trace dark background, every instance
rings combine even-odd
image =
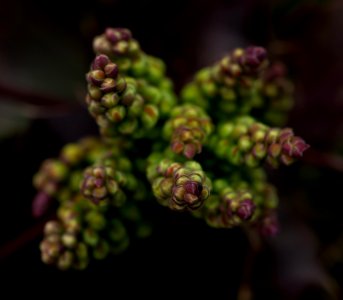
[[[0,12],[0,140],[1,175],[0,244],[0,273],[13,283],[34,278],[37,287],[45,279],[60,290],[72,286],[79,294],[86,295],[89,291],[104,292],[121,299],[139,296],[144,298],[199,297],[210,294],[210,299],[251,299],[242,293],[244,280],[248,277],[252,287],[253,299],[337,299],[341,297],[340,288],[343,284],[343,223],[342,219],[343,125],[343,1],[299,1],[291,0],[269,1],[226,1],[222,0],[162,1],[119,1],[111,0],[83,1],[78,4],[70,1],[2,1]],[[98,131],[82,102],[85,92],[84,76],[93,57],[91,44],[94,36],[101,33],[106,27],[128,27],[147,53],[160,57],[167,62],[169,76],[174,80],[177,91],[201,67],[210,64],[233,48],[260,44],[268,49],[271,59],[285,62],[296,87],[296,105],[290,114],[288,124],[311,145],[303,160],[292,166],[271,174],[272,180],[279,189],[281,230],[279,235],[266,241],[263,249],[250,260],[251,248],[242,230],[215,230],[186,215],[174,214],[156,205],[148,213],[154,225],[154,234],[145,241],[134,241],[127,253],[101,262],[95,262],[84,272],[60,272],[41,264],[38,248],[42,227],[48,217],[37,220],[31,217],[31,203],[35,193],[32,184],[32,176],[45,158],[56,156],[63,144]]]

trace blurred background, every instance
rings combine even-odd
[[[174,296],[181,297],[210,295],[211,299],[342,299],[343,273],[343,219],[342,215],[343,153],[343,2],[338,0],[254,0],[198,0],[180,1],[86,0],[79,3],[63,0],[53,2],[47,1],[2,0],[0,14],[0,150],[1,156],[0,275],[16,274],[16,280],[27,280],[27,275],[35,274],[35,280],[57,278],[59,288],[79,286],[78,292],[85,294],[96,286],[77,285],[77,279],[88,280],[99,283],[106,276],[114,283],[108,286],[102,282],[101,290],[121,299],[137,296],[162,299]],[[94,262],[87,271],[79,272],[60,272],[44,265],[40,260],[39,246],[44,222],[52,216],[34,219],[31,214],[31,205],[35,192],[32,186],[32,177],[43,159],[57,156],[62,145],[86,135],[97,133],[97,129],[83,102],[86,88],[84,76],[93,57],[92,38],[108,27],[128,27],[146,52],[164,59],[178,92],[196,70],[214,62],[235,47],[258,45],[267,47],[271,60],[281,60],[288,66],[290,76],[295,84],[295,105],[289,116],[288,124],[312,146],[302,161],[273,173],[271,180],[278,188],[281,201],[279,212],[281,227],[279,235],[268,240],[260,251],[252,254],[248,240],[241,230],[216,230],[186,215],[176,214],[156,205],[149,214],[154,227],[153,235],[145,241],[134,241],[126,253],[102,262]]]

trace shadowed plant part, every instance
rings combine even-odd
[[[278,203],[277,189],[269,183],[264,167],[266,163],[276,168],[282,165],[289,165],[303,156],[309,145],[291,129],[282,127],[293,102],[292,94],[293,85],[286,76],[286,68],[280,63],[269,64],[268,55],[264,48],[255,46],[234,49],[216,63],[199,71],[177,97],[171,80],[166,76],[166,66],[161,59],[146,54],[127,28],[107,28],[104,33],[94,38],[93,47],[95,57],[86,76],[87,92],[85,100],[89,112],[99,127],[99,137],[88,137],[62,147],[59,157],[45,160],[32,181],[38,192],[33,204],[33,214],[39,218],[54,201],[58,206],[56,218],[46,224],[40,248],[43,262],[57,267],[62,270],[86,268],[91,261],[105,259],[108,255],[122,253],[135,238],[147,237],[152,232],[142,208],[146,201],[154,201],[178,213],[185,213],[201,219],[213,228],[224,228],[243,227],[263,236],[275,235],[278,231],[277,209]]]

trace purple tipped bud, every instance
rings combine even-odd
[[[101,54],[96,57],[93,62],[92,67],[93,70],[103,70],[105,67],[110,61],[107,55]]]
[[[280,133],[279,138],[280,143],[283,143],[287,141],[292,137],[294,136],[294,133],[292,129],[290,128],[286,128],[282,129]]]
[[[172,142],[171,147],[172,151],[177,154],[181,153],[182,152],[184,148],[184,144],[183,143],[179,141],[174,141],[176,142]]]
[[[94,85],[100,87],[102,83],[105,78],[105,75],[103,71],[101,70],[92,70],[94,71],[90,71],[86,76],[87,82]]]
[[[191,181],[187,181],[184,186],[186,193],[188,193],[196,195],[198,197],[200,196],[203,189],[203,187],[201,183]]]
[[[118,74],[118,67],[117,65],[113,63],[108,63],[110,64],[107,64],[104,68],[105,73],[107,77],[114,78],[116,78]]]
[[[127,41],[132,38],[132,34],[131,31],[125,28],[118,28],[116,29],[120,32],[121,36],[121,40],[122,39]]]
[[[191,159],[196,155],[194,154],[200,153],[201,151],[201,145],[199,145],[198,150],[195,144],[186,144],[184,148],[183,153],[184,154],[186,158]]]
[[[262,47],[258,47],[252,46],[253,47],[248,47],[245,51],[245,55],[241,56],[244,60],[244,64],[248,66],[253,69],[255,69],[259,67],[266,59],[267,58],[267,54],[266,50]]]
[[[121,33],[117,30],[113,28],[107,28],[105,31],[105,35],[108,40],[112,43],[114,43],[118,42],[121,38]]]
[[[283,154],[284,153],[288,155],[288,156],[298,158],[302,156],[304,151],[306,151],[310,146],[307,144],[305,142],[302,138],[298,137],[292,137],[286,142],[282,145]]]
[[[248,199],[246,200],[242,200],[244,201],[240,202],[239,206],[237,209],[236,213],[240,219],[241,218],[243,220],[247,220],[251,218],[254,212],[256,207],[252,200]]]
[[[276,214],[274,213],[271,214],[266,216],[261,222],[260,227],[260,231],[263,236],[267,237],[271,236],[275,236],[278,233],[279,229],[279,225]]]
[[[116,88],[116,80],[112,78],[104,78],[106,79],[102,82],[100,90],[104,93],[106,93],[113,92]]]

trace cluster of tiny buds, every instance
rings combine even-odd
[[[230,54],[224,57],[220,62],[220,66],[223,73],[229,76],[236,78],[242,76],[246,76],[255,75],[266,67],[268,63],[267,58],[267,54],[265,49],[261,47],[252,46],[245,49],[240,48],[236,49]]]
[[[125,181],[125,176],[121,172],[115,171],[112,167],[98,166],[88,167],[84,172],[84,178],[81,184],[80,190],[83,196],[91,200],[93,203],[98,204],[102,201],[116,199],[117,205],[122,205],[125,200],[124,195],[120,189],[119,185],[122,185]]]
[[[202,170],[199,164],[193,161],[189,161],[184,164],[173,162],[169,160],[163,160],[152,167],[152,176],[148,179],[152,182],[154,195],[162,205],[169,206],[171,209],[180,211],[187,210],[193,210],[197,209],[203,205],[204,201],[208,198],[210,193],[211,183]],[[155,168],[157,172],[153,172]]]
[[[180,168],[173,173],[174,180],[174,184],[172,188],[172,197],[171,208],[177,210],[183,210],[188,209],[193,210],[197,209],[202,206],[204,202],[208,197],[210,193],[209,187],[205,183],[204,176],[201,171],[190,171],[184,168]]]
[[[166,67],[162,60],[146,54],[127,28],[108,28],[93,40],[93,48],[96,55],[86,76],[87,86],[86,104],[90,113],[99,127],[101,138],[92,141],[65,145],[57,159],[46,160],[33,180],[38,191],[33,207],[33,212],[37,217],[44,213],[52,199],[58,199],[57,221],[47,222],[44,231],[45,235],[40,247],[43,261],[64,270],[69,268],[84,269],[88,264],[90,258],[103,259],[110,253],[121,253],[129,244],[129,235],[137,224],[141,228],[137,236],[146,236],[148,231],[140,214],[136,201],[148,198],[148,189],[144,180],[139,181],[145,170],[154,195],[159,203],[176,211],[188,211],[203,218],[211,227],[224,228],[249,225],[256,228],[264,236],[275,235],[278,230],[276,211],[278,200],[275,188],[267,182],[266,174],[259,166],[265,161],[276,167],[281,163],[288,165],[301,156],[310,147],[289,128],[270,127],[261,122],[275,120],[270,126],[277,126],[277,120],[281,120],[290,107],[292,86],[285,77],[285,69],[279,64],[268,66],[267,51],[261,47],[237,48],[213,65],[199,71],[193,80],[181,92],[181,102],[179,106],[171,81],[166,75]],[[208,174],[213,178],[213,189]],[[148,151],[153,151],[147,160]],[[199,156],[199,162],[192,159]]]
[[[95,38],[93,44],[93,48],[95,52],[112,56],[113,55],[122,56],[130,54],[136,54],[139,50],[139,44],[132,38],[132,34],[128,29],[122,28],[107,28],[105,33]]]
[[[88,104],[90,113],[95,117],[106,113],[106,117],[113,122],[120,122],[124,116],[125,112],[125,108],[118,104],[120,100],[123,104],[130,105],[133,99],[132,95],[124,96],[120,99],[119,95],[125,91],[127,86],[125,79],[122,77],[118,76],[118,68],[116,64],[112,63],[106,55],[100,55],[95,58],[91,70],[86,76],[87,82],[89,83],[88,88],[88,93],[86,99],[86,103]]]
[[[201,152],[203,144],[206,140],[207,136],[212,132],[213,125],[211,120],[203,110],[198,107],[187,104],[174,107],[172,113],[172,117],[167,122],[164,127],[164,134],[166,138],[171,139],[171,148],[174,153],[179,154],[183,154],[186,158],[191,159],[197,154]]]
[[[256,166],[265,159],[272,166],[277,167],[280,161],[286,165],[291,164],[296,158],[300,158],[309,147],[302,138],[295,136],[292,129],[288,128],[281,129],[279,128],[271,128],[261,123],[255,121],[249,117],[242,117],[233,122],[227,122],[218,127],[218,137],[214,137],[212,145],[218,155],[227,158],[232,163],[238,165],[245,164],[252,167]]]

